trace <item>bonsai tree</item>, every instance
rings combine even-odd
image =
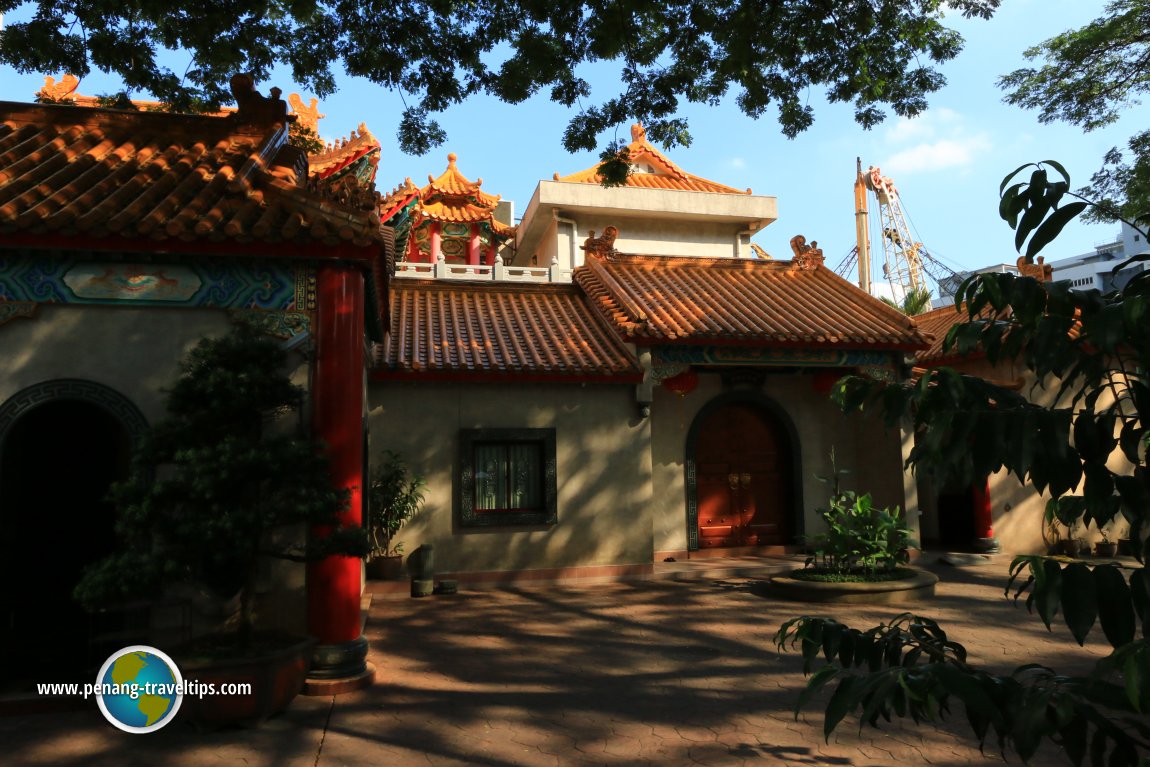
[[[301,407],[303,390],[291,382],[286,372],[287,355],[275,341],[258,336],[254,330],[241,327],[225,337],[201,340],[181,364],[181,374],[167,393],[167,417],[152,428],[134,453],[130,478],[112,489],[118,515],[116,528],[123,550],[89,568],[76,589],[77,598],[88,608],[130,599],[160,596],[167,584],[192,581],[224,595],[240,594],[239,618],[234,639],[241,651],[250,646],[258,565],[263,556],[298,561],[335,554],[362,556],[367,546],[363,529],[339,526],[338,515],[346,506],[345,494],[335,490],[321,444],[305,436],[298,418],[289,417]],[[322,540],[303,540],[304,527],[325,526],[332,532]]]
[[[402,553],[403,543],[395,544],[394,539],[401,527],[420,510],[423,504],[426,486],[424,479],[420,475],[409,476],[408,468],[401,455],[392,451],[385,451],[383,464],[370,479],[368,489],[370,558],[397,556]]]

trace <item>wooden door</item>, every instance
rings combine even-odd
[[[699,548],[758,545],[778,545],[788,543],[792,468],[788,442],[780,424],[766,413],[749,404],[733,403],[721,407],[707,416],[701,427],[696,448]]]

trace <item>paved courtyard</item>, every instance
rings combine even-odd
[[[897,608],[811,606],[766,599],[751,593],[752,577],[698,578],[589,585],[544,585],[425,598],[375,600],[367,628],[378,683],[369,690],[333,699],[299,698],[288,712],[256,729],[200,733],[180,722],[147,736],[128,735],[106,725],[95,707],[72,713],[0,718],[0,765],[227,765],[333,767],[337,765],[877,765],[962,765],[1002,763],[996,752],[980,755],[960,716],[950,728],[894,724],[861,733],[849,718],[827,744],[823,741],[821,707],[814,705],[796,721],[790,709],[804,682],[798,654],[776,655],[771,638],[783,620],[805,613],[830,615],[855,627],[869,627],[902,611]],[[1106,650],[1099,641],[1077,649],[1062,626],[1049,635],[1038,620],[1002,596],[1008,559],[965,567],[932,566],[942,577],[937,597],[917,610],[938,619],[952,638],[966,645],[974,662],[1003,671],[1028,662],[1046,663],[1065,671],[1083,671]],[[1044,750],[1031,763],[1035,765],[1063,764],[1060,754]]]

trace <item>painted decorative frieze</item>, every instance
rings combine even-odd
[[[310,313],[316,309],[316,280],[314,270],[302,265],[278,265],[236,260],[217,260],[177,263],[112,261],[52,252],[36,252],[0,258],[0,325],[16,317],[32,317],[37,304],[64,304],[216,308],[241,312],[246,319],[273,335],[290,338],[310,329]]]

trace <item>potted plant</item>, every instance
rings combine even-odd
[[[368,488],[368,529],[370,549],[367,567],[368,576],[377,579],[398,579],[402,573],[403,544],[394,540],[403,525],[421,509],[424,501],[426,486],[425,480],[420,475],[410,475],[407,465],[401,455],[392,451],[385,451],[381,466],[370,478]]]
[[[1116,556],[1118,548],[1117,542],[1111,538],[1109,524],[1100,528],[1102,540],[1095,543],[1094,550],[1095,556],[1108,558]]]
[[[1084,514],[1083,498],[1076,496],[1064,496],[1058,499],[1052,499],[1047,503],[1045,515],[1047,524],[1053,528],[1056,524],[1068,530],[1065,538],[1059,537],[1056,546],[1056,552],[1065,556],[1076,557],[1080,554],[1089,552],[1089,546],[1084,537],[1078,533],[1079,527],[1082,522]]]
[[[289,417],[300,408],[304,391],[292,383],[287,372],[287,353],[274,341],[243,326],[225,337],[200,341],[181,364],[181,373],[167,393],[167,417],[152,428],[134,453],[130,478],[112,489],[122,550],[87,570],[77,588],[76,597],[88,608],[145,598],[160,600],[176,586],[194,585],[221,597],[238,596],[238,608],[224,631],[193,640],[191,646],[171,651],[187,675],[205,682],[212,674],[199,665],[206,661],[223,663],[234,680],[238,663],[271,656],[286,665],[290,678],[253,678],[253,683],[272,687],[277,695],[254,687],[253,694],[230,702],[219,696],[185,702],[185,709],[201,708],[200,719],[218,719],[202,706],[249,706],[260,701],[264,708],[220,714],[254,722],[285,706],[300,689],[310,663],[310,641],[256,630],[257,575],[261,561],[268,557],[298,562],[334,554],[362,556],[368,546],[362,528],[341,526],[337,517],[346,506],[346,494],[335,490],[322,446],[302,433],[300,419]],[[319,524],[332,532],[320,541],[304,532]]]

